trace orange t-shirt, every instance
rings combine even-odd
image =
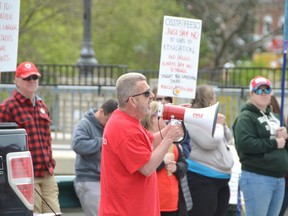
[[[157,173],[158,181],[158,185],[160,201],[160,211],[176,211],[178,210],[179,190],[179,183],[177,177],[174,175],[169,176],[166,168],[164,168],[158,172]],[[175,156],[175,161],[177,161],[179,156],[178,154],[178,150],[175,144],[174,146],[173,151],[173,152]]]

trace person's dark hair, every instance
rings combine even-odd
[[[164,97],[164,99],[166,102],[167,103],[173,103],[173,98],[171,97]]]
[[[173,98],[171,97],[163,97],[159,96],[158,98],[157,94],[158,88],[159,87],[155,86],[152,91],[155,96],[153,100],[159,101],[163,101],[163,100],[167,103],[173,103]]]
[[[104,113],[104,115],[108,115],[112,113],[116,108],[117,110],[118,104],[118,102],[112,99],[108,99],[110,100],[105,101],[101,107],[103,109]]]
[[[277,114],[280,115],[281,111],[280,105],[277,99],[274,95],[271,95],[270,103],[269,105],[271,109],[272,112]],[[287,120],[284,116],[283,114],[283,118],[284,126],[286,125]]]
[[[275,96],[273,95],[271,95],[271,99],[270,106],[273,112],[277,114],[280,114],[280,106]]]

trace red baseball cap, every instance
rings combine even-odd
[[[266,78],[261,76],[258,76],[254,78],[250,81],[250,92],[251,92],[258,89],[261,85],[265,85],[271,88],[271,81],[270,83],[269,79]]]
[[[37,75],[39,77],[41,76],[39,72],[38,71],[37,67],[31,62],[23,62],[19,64],[16,70],[16,72],[15,77],[26,78],[32,75]]]

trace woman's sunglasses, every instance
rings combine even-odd
[[[265,94],[270,94],[271,93],[271,89],[269,86],[268,88],[262,89],[263,88],[259,88],[255,90],[254,89],[254,93],[257,95],[262,95],[264,91]]]

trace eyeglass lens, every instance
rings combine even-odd
[[[260,88],[254,91],[256,95],[257,94],[258,95],[262,95],[264,91],[265,94],[270,94],[271,92],[271,88],[267,88],[263,89]]]
[[[146,90],[148,91],[143,92],[143,94],[145,97],[149,97],[150,95],[150,90]]]
[[[151,90],[149,88],[147,91],[134,95],[131,96],[127,98],[126,103],[127,103],[130,97],[134,97],[138,96],[143,95],[146,97],[150,97]]]

